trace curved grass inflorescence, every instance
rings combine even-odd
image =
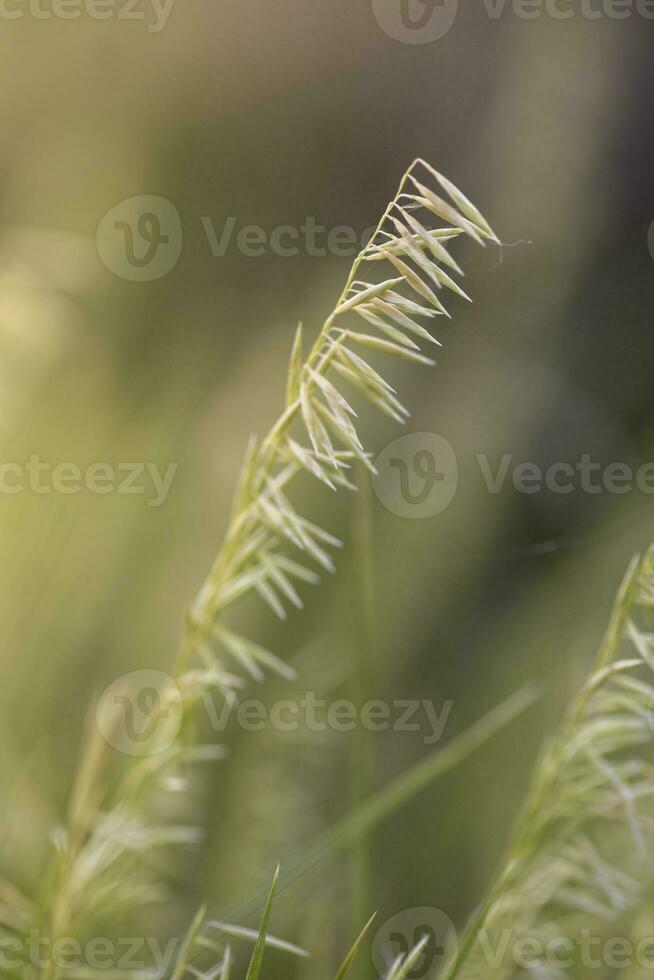
[[[188,723],[199,700],[211,692],[230,698],[248,679],[260,681],[269,669],[289,678],[294,674],[284,660],[225,624],[225,613],[246,594],[255,593],[282,619],[288,604],[302,607],[298,584],[317,584],[320,572],[336,569],[331,551],[342,543],[299,513],[288,497],[289,488],[296,475],[304,471],[331,489],[355,488],[348,474],[354,463],[375,470],[355,425],[356,414],[343,390],[349,388],[396,422],[404,422],[409,414],[391,385],[368,360],[378,354],[422,364],[435,363],[420,350],[419,342],[438,343],[422,322],[450,316],[442,299],[446,291],[468,298],[452,277],[462,271],[447,249],[451,240],[464,233],[480,244],[499,241],[477,208],[452,184],[423,160],[415,160],[405,173],[372,238],[355,260],[341,295],[305,358],[301,326],[297,331],[291,353],[284,410],[263,441],[250,440],[223,545],[188,614],[170,685],[161,692],[156,711],[165,719],[171,707],[181,710],[183,735],[168,745],[166,725],[158,726],[163,743],[127,767],[113,789],[104,777],[106,745],[94,724],[72,795],[67,825],[55,834],[56,855],[37,908],[24,919],[44,924],[52,940],[82,933],[98,914],[121,916],[149,901],[164,898],[157,876],[141,874],[144,860],[165,846],[195,844],[201,835],[197,827],[173,825],[150,804],[171,772],[178,788],[180,767],[221,756],[220,746],[196,744]],[[221,947],[219,963],[203,973],[190,961],[197,948],[217,943],[207,938],[204,913],[197,915],[170,980],[188,976],[228,978],[232,967],[229,947]],[[51,964],[33,974],[41,980],[67,980],[65,968]],[[264,944],[259,936],[247,980],[258,978]],[[392,980],[402,980],[413,964],[413,956],[392,966]],[[390,267],[390,278],[375,275],[383,266]],[[107,717],[101,727],[105,733],[115,719]],[[433,228],[435,219],[447,226]]]
[[[654,862],[651,857],[654,840],[654,769],[652,755],[654,692],[654,633],[650,632],[654,599],[654,546],[642,557],[634,557],[624,579],[593,671],[571,705],[562,726],[544,750],[500,874],[487,899],[467,929],[458,952],[444,974],[445,980],[478,980],[489,977],[499,980],[520,973],[512,956],[516,943],[527,938],[531,949],[528,973],[539,980],[571,977],[578,966],[579,939],[586,932],[597,944],[607,923],[633,916],[654,876]],[[568,969],[563,962],[571,956],[574,962]]]

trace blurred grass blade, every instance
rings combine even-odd
[[[233,937],[257,942],[260,932],[243,927],[219,921],[209,921],[207,926]],[[311,956],[308,951],[294,944],[270,935],[266,935],[266,947],[273,948],[296,956],[305,958]]]
[[[423,953],[425,947],[429,941],[429,937],[425,936],[411,952],[404,959],[396,961],[388,976],[387,980],[406,980]]]
[[[412,800],[417,794],[454,768],[490,738],[533,704],[539,695],[534,685],[527,685],[492,710],[442,749],[438,750],[416,764],[343,819],[327,836],[322,846],[327,851],[338,850],[353,843],[383,820]]]
[[[423,790],[448,773],[531,706],[541,694],[535,685],[526,685],[490,711],[447,745],[421,760],[347,815],[319,841],[288,863],[281,877],[279,888],[285,889],[326,858],[339,854],[358,841],[380,823],[412,800]],[[229,921],[243,920],[261,908],[266,897],[260,893],[242,906],[232,909],[226,917]]]
[[[273,903],[278,883],[280,870],[278,865],[275,873],[264,911],[258,937],[247,972],[246,980],[259,980],[266,943],[266,939],[269,926]]]
[[[198,911],[183,941],[171,980],[182,980],[186,975],[192,950],[202,928],[204,923],[206,912],[206,907],[201,907]]]
[[[336,975],[335,980],[344,980],[351,966],[359,951],[365,937],[377,914],[376,911],[368,921],[357,938]]]
[[[298,400],[300,392],[301,374],[303,361],[302,358],[302,323],[300,322],[297,328],[294,339],[289,365],[287,381],[286,398],[286,403],[287,407],[293,404]]]
[[[232,960],[231,947],[227,946],[221,969],[220,980],[230,980]]]

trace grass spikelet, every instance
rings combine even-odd
[[[654,549],[645,555],[632,561],[619,592],[594,669],[572,704],[561,727],[542,754],[499,877],[479,913],[475,916],[445,977],[475,979],[491,973],[484,951],[496,948],[497,937],[506,929],[514,942],[526,936],[546,950],[548,938],[573,940],[584,932],[597,936],[604,924],[636,909],[654,873],[648,854],[654,842],[654,783],[652,779],[651,751],[654,692],[652,656],[654,637],[644,626],[654,589]],[[515,968],[509,956],[491,970],[495,978],[509,976]],[[533,958],[533,976],[548,976],[551,966],[537,955]],[[556,968],[558,977],[568,974],[563,967]]]
[[[330,488],[357,488],[347,475],[354,460],[373,470],[371,458],[354,423],[355,412],[340,388],[344,379],[373,406],[401,423],[408,413],[383,375],[352,349],[355,344],[377,355],[433,364],[419,349],[418,341],[437,342],[418,320],[448,312],[423,277],[439,289],[444,285],[462,294],[440,264],[460,272],[443,244],[463,231],[479,242],[493,237],[486,222],[452,184],[445,188],[457,206],[442,203],[428,183],[439,183],[437,172],[429,170],[426,184],[417,184],[414,172],[425,163],[416,159],[406,171],[369,244],[356,257],[341,294],[305,357],[301,324],[294,336],[287,379],[285,409],[262,441],[252,438],[243,464],[224,540],[216,559],[189,610],[170,685],[152,711],[162,718],[169,707],[180,708],[182,732],[191,732],[190,718],[200,699],[215,692],[230,700],[246,678],[259,682],[268,669],[292,678],[293,674],[280,658],[225,624],[224,612],[241,598],[254,593],[282,620],[291,606],[302,607],[301,587],[318,582],[317,570],[335,571],[332,553],[342,542],[298,512],[289,495],[296,476],[303,471]],[[44,925],[52,938],[75,935],[99,901],[118,917],[148,899],[161,898],[155,882],[141,876],[138,859],[153,848],[194,843],[200,834],[196,827],[160,825],[146,813],[154,790],[173,783],[181,762],[220,754],[181,738],[158,746],[158,725],[150,759],[134,761],[111,790],[102,777],[108,747],[94,740],[81,768],[67,829],[58,835],[57,853],[46,876],[40,908],[46,909]],[[204,912],[194,922],[172,980],[187,975],[228,978],[232,960],[227,948],[208,973],[201,973],[188,961],[203,936]],[[274,884],[247,978],[259,978]],[[367,273],[377,271],[379,262],[387,262],[392,277],[377,281]],[[440,213],[452,228],[429,228],[430,216]],[[60,969],[50,966],[40,973],[42,980],[61,980]],[[362,317],[376,333],[362,334],[351,329]],[[406,192],[410,184],[418,187],[421,197]],[[416,213],[422,208],[426,215],[419,223]],[[405,976],[400,965],[393,980]]]

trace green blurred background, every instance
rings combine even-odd
[[[479,1],[462,5],[452,30],[434,43],[404,44],[383,32],[368,0],[250,0],[242,4],[178,0],[164,29],[155,34],[140,20],[0,19],[3,136],[0,178],[0,417],[3,461],[25,461],[32,452],[51,462],[146,461],[180,464],[165,505],[150,509],[143,496],[0,494],[0,620],[2,624],[0,712],[1,861],[5,871],[32,892],[49,857],[49,832],[63,819],[90,703],[121,672],[171,664],[186,608],[221,542],[238,469],[250,432],[264,433],[281,408],[287,358],[298,319],[312,337],[338,295],[351,261],[338,255],[243,255],[233,242],[223,257],[212,255],[201,218],[273,228],[306,222],[364,230],[377,220],[409,161],[422,155],[469,194],[510,248],[455,246],[475,305],[451,301],[454,320],[437,326],[444,347],[435,370],[399,365],[392,376],[414,413],[407,431],[440,433],[453,445],[459,462],[459,491],[447,510],[425,521],[396,517],[370,493],[367,517],[347,497],[312,491],[311,509],[348,542],[335,578],[307,597],[307,609],[280,626],[267,611],[247,608],[247,631],[302,668],[296,686],[271,681],[257,695],[269,699],[308,689],[345,697],[358,684],[369,698],[424,698],[454,702],[441,746],[527,680],[543,682],[541,701],[452,775],[418,796],[375,831],[367,845],[309,871],[280,895],[273,927],[331,964],[350,942],[368,903],[384,920],[405,908],[442,908],[459,926],[484,892],[522,797],[538,746],[589,665],[624,566],[654,535],[654,502],[648,494],[519,494],[508,483],[498,496],[486,492],[475,454],[547,464],[581,458],[638,465],[654,459],[652,300],[654,268],[646,237],[654,215],[651,20],[519,18],[509,8],[495,21]],[[418,734],[251,734],[232,730],[230,758],[209,772],[198,816],[208,827],[207,845],[175,866],[163,928],[179,931],[201,899],[223,917],[248,905],[279,862],[290,863],[359,799],[432,751]],[[119,201],[143,193],[173,201],[183,221],[183,250],[176,268],[160,280],[138,283],[116,277],[99,259],[94,241],[99,220]],[[362,658],[355,601],[361,578],[356,532],[365,518],[373,523],[374,656]],[[375,453],[402,433],[371,413],[362,426]],[[313,978],[322,970],[273,955],[269,976]]]

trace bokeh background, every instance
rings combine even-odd
[[[653,367],[654,261],[647,244],[654,213],[651,44],[654,24],[638,16],[521,19],[509,7],[495,20],[480,1],[460,5],[453,28],[431,44],[405,44],[383,31],[368,0],[248,0],[247,4],[177,0],[162,31],[149,32],[147,20],[0,19],[3,134],[0,179],[0,436],[2,461],[97,462],[155,461],[179,466],[165,505],[151,509],[142,495],[0,494],[0,788],[0,858],[4,872],[33,893],[48,861],[51,829],[63,820],[90,704],[107,684],[131,669],[171,665],[186,609],[220,543],[248,434],[264,432],[280,410],[289,348],[298,319],[312,337],[339,293],[351,260],[338,255],[244,255],[233,241],[223,256],[212,255],[205,223],[299,227],[308,219],[362,231],[376,221],[410,160],[423,155],[477,202],[508,247],[456,246],[475,305],[453,300],[435,370],[396,365],[393,378],[414,412],[407,431],[440,433],[453,445],[459,464],[459,491],[446,511],[422,521],[392,514],[365,487],[359,503],[312,489],[312,508],[348,543],[335,578],[307,597],[307,608],[281,627],[267,611],[247,608],[247,629],[301,669],[297,686],[271,681],[255,694],[267,700],[312,690],[332,697],[421,698],[454,704],[440,745],[425,746],[419,733],[227,733],[231,757],[209,772],[198,818],[207,826],[207,844],[176,865],[161,931],[181,930],[198,903],[252,926],[260,893],[278,861],[289,865],[360,801],[450,740],[528,680],[543,685],[539,703],[452,774],[416,796],[379,825],[364,844],[325,859],[281,892],[273,928],[316,954],[309,965],[271,956],[270,977],[326,976],[370,910],[378,909],[380,923],[404,909],[436,906],[461,925],[484,893],[525,790],[538,747],[591,662],[626,561],[654,537],[654,498],[642,492],[520,495],[507,480],[501,494],[488,493],[475,456],[548,464],[582,457],[637,466],[654,459]],[[99,221],[119,201],[140,194],[159,194],[174,203],[183,221],[183,250],[175,269],[156,281],[128,282],[102,264],[95,245]],[[362,426],[375,453],[402,433],[371,413]],[[372,638],[357,611],[366,573],[373,582]],[[366,521],[372,529],[372,550],[361,543]]]

